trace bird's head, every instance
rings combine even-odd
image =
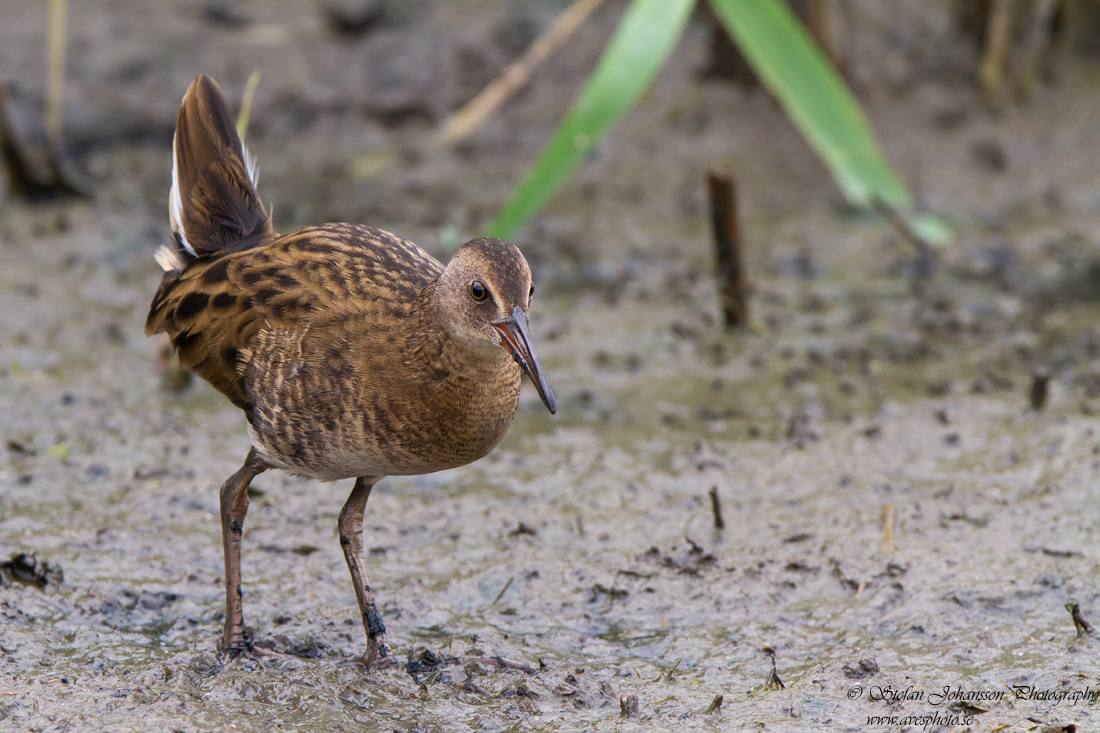
[[[456,251],[437,283],[435,293],[442,308],[450,335],[472,347],[499,347],[507,351],[532,381],[546,407],[552,414],[556,412],[556,403],[550,383],[543,369],[528,330],[529,309],[533,292],[531,272],[526,260],[515,245],[500,239],[478,238],[469,241]]]

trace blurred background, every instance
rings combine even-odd
[[[101,0],[95,3],[6,0],[0,10],[0,76],[5,177],[0,194],[0,726],[14,729],[287,727],[378,730],[719,729],[745,724],[863,730],[870,714],[956,714],[989,726],[1090,724],[1096,706],[1054,707],[1008,698],[960,709],[848,696],[853,686],[1075,689],[1096,683],[1096,642],[1084,628],[1100,614],[1096,584],[1100,386],[1100,5],[1089,0],[803,1],[790,6],[857,101],[908,199],[897,205],[852,200],[789,116],[781,93],[760,82],[708,3],[693,9],[670,55],[602,139],[575,143],[585,153],[538,210],[508,232],[534,269],[533,334],[559,399],[559,415],[548,416],[528,383],[510,437],[483,462],[450,472],[382,481],[367,510],[368,566],[398,655],[486,653],[546,662],[536,675],[478,669],[366,672],[340,663],[360,651],[361,631],[336,538],[336,516],[348,489],[270,473],[258,478],[244,548],[246,615],[255,638],[293,658],[265,667],[222,663],[214,653],[223,613],[216,488],[249,448],[241,414],[204,383],[186,378],[141,326],[160,275],[152,251],[167,239],[172,135],[180,98],[195,75],[213,75],[236,110],[246,104],[247,140],[279,232],[332,220],[372,224],[411,239],[444,261],[463,240],[485,233],[515,196],[609,47],[621,18],[644,3],[594,2],[542,59],[524,56],[577,5],[563,0]],[[716,245],[707,175],[715,170],[735,181],[744,317],[730,327]],[[516,61],[530,59],[512,96],[457,137],[441,138],[454,116]],[[934,243],[909,224],[930,214],[949,235]]]

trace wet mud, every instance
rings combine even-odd
[[[256,479],[243,543],[244,611],[255,640],[284,658],[227,661],[216,653],[224,611],[217,489],[249,449],[241,413],[203,383],[172,392],[141,325],[160,274],[151,253],[168,235],[169,146],[177,102],[194,74],[212,73],[236,103],[250,71],[262,70],[248,138],[280,230],[325,220],[362,221],[406,235],[439,256],[487,223],[579,89],[623,6],[610,1],[498,116],[456,149],[425,153],[419,146],[446,114],[478,91],[563,5],[552,1],[383,3],[377,19],[338,18],[299,3],[108,2],[72,5],[66,132],[76,167],[94,183],[94,199],[31,203],[0,197],[0,729],[7,730],[916,730],[1029,730],[1036,726],[1097,726],[1097,699],[1100,641],[1082,625],[1099,621],[1100,405],[1100,77],[1095,59],[1066,56],[1032,102],[987,110],[973,81],[976,57],[935,4],[914,6],[911,26],[859,2],[869,19],[852,74],[889,157],[925,207],[949,218],[959,235],[922,280],[913,249],[883,222],[846,208],[822,167],[765,92],[701,79],[709,30],[697,20],[652,90],[538,219],[516,237],[535,273],[532,331],[560,404],[552,418],[526,383],[512,433],[491,456],[461,470],[381,481],[366,510],[367,568],[402,667],[367,671],[351,663],[365,643],[335,527],[351,482],[320,484],[269,471]],[[723,333],[710,237],[704,173],[714,165],[731,165],[738,176],[754,327]],[[9,0],[0,29],[0,61],[14,121],[31,148],[42,143],[44,3]],[[535,673],[441,660],[498,655],[535,664]]]

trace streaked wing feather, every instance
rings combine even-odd
[[[385,231],[363,226],[332,224],[306,229],[239,252],[196,259],[181,271],[168,272],[153,300],[146,325],[146,333],[168,332],[179,353],[180,363],[205,379],[242,409],[251,410],[252,403],[241,367],[242,354],[251,354],[259,334],[278,331],[293,341],[294,334],[352,315],[370,315],[364,322],[399,307],[408,308],[422,289],[442,272],[442,265],[414,245]]]

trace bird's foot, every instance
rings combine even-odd
[[[253,647],[253,648],[241,651],[233,651],[228,654],[230,659],[247,658],[252,658],[257,660],[272,659],[288,659],[294,656],[261,647]]]
[[[380,657],[369,653],[350,658],[344,661],[344,664],[362,666],[369,669],[388,669],[398,666],[398,662],[392,654],[385,657]]]
[[[367,651],[362,655],[350,659],[345,663],[362,665],[367,668],[389,668],[397,666],[398,662],[385,638],[385,634],[381,634],[376,637],[370,638]]]
[[[229,659],[251,658],[260,661],[264,659],[285,659],[288,655],[266,648],[255,646],[250,634],[242,628],[237,634],[227,633],[220,644],[220,651]]]

